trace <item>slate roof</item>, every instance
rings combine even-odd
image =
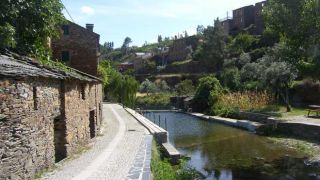
[[[93,76],[71,68],[67,71],[62,70],[43,65],[33,59],[28,57],[22,56],[9,52],[0,54],[0,76],[19,77],[39,77],[59,79],[76,79],[81,81],[94,82],[102,82],[99,78]]]

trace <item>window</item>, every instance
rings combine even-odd
[[[84,99],[85,101],[86,97],[85,94],[86,96],[85,90],[85,86],[86,88],[85,84],[81,84],[81,89],[80,96],[83,101]]]
[[[63,62],[67,62],[70,61],[70,55],[69,51],[62,51],[62,60]]]
[[[63,34],[64,35],[69,35],[69,26],[68,25],[64,25],[62,26]]]
[[[37,92],[37,88],[35,87],[33,87],[33,98],[34,110],[38,110],[38,101]]]

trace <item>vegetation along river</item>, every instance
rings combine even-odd
[[[169,141],[184,155],[190,158],[188,165],[194,168],[203,174],[208,179],[228,180],[237,179],[320,179],[320,170],[308,167],[304,162],[306,158],[304,155],[292,149],[274,143],[266,137],[258,136],[246,131],[199,119],[182,113],[162,112],[150,112],[145,114],[146,117],[157,124],[159,124],[159,116],[161,127],[166,128],[169,133]]]

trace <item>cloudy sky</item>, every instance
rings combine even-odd
[[[194,34],[196,30],[197,25],[212,25],[215,18],[225,18],[228,11],[230,17],[232,13],[232,10],[244,6],[253,4],[263,0],[62,0],[65,6],[68,10],[74,22],[83,26],[87,23],[91,23],[95,24],[95,29],[93,30],[101,36],[100,43],[102,44],[107,41],[113,41],[116,47],[121,46],[125,37],[130,36],[133,41],[133,45],[142,45],[146,41],[149,43],[157,41],[157,37],[160,33],[163,36],[173,36],[186,30],[190,34]],[[69,15],[64,11],[66,17],[70,19]]]

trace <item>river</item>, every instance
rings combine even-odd
[[[259,136],[249,132],[235,128],[199,119],[186,114],[169,112],[150,112],[143,115],[149,119],[164,128],[168,130],[169,134],[169,141],[185,156],[190,157],[188,165],[202,173],[208,179],[226,180],[239,179],[249,180],[268,179],[301,179],[305,180],[312,179],[320,179],[320,170],[318,169],[307,167],[304,162],[306,158],[303,154],[299,153],[292,149],[274,143],[266,137]]]

